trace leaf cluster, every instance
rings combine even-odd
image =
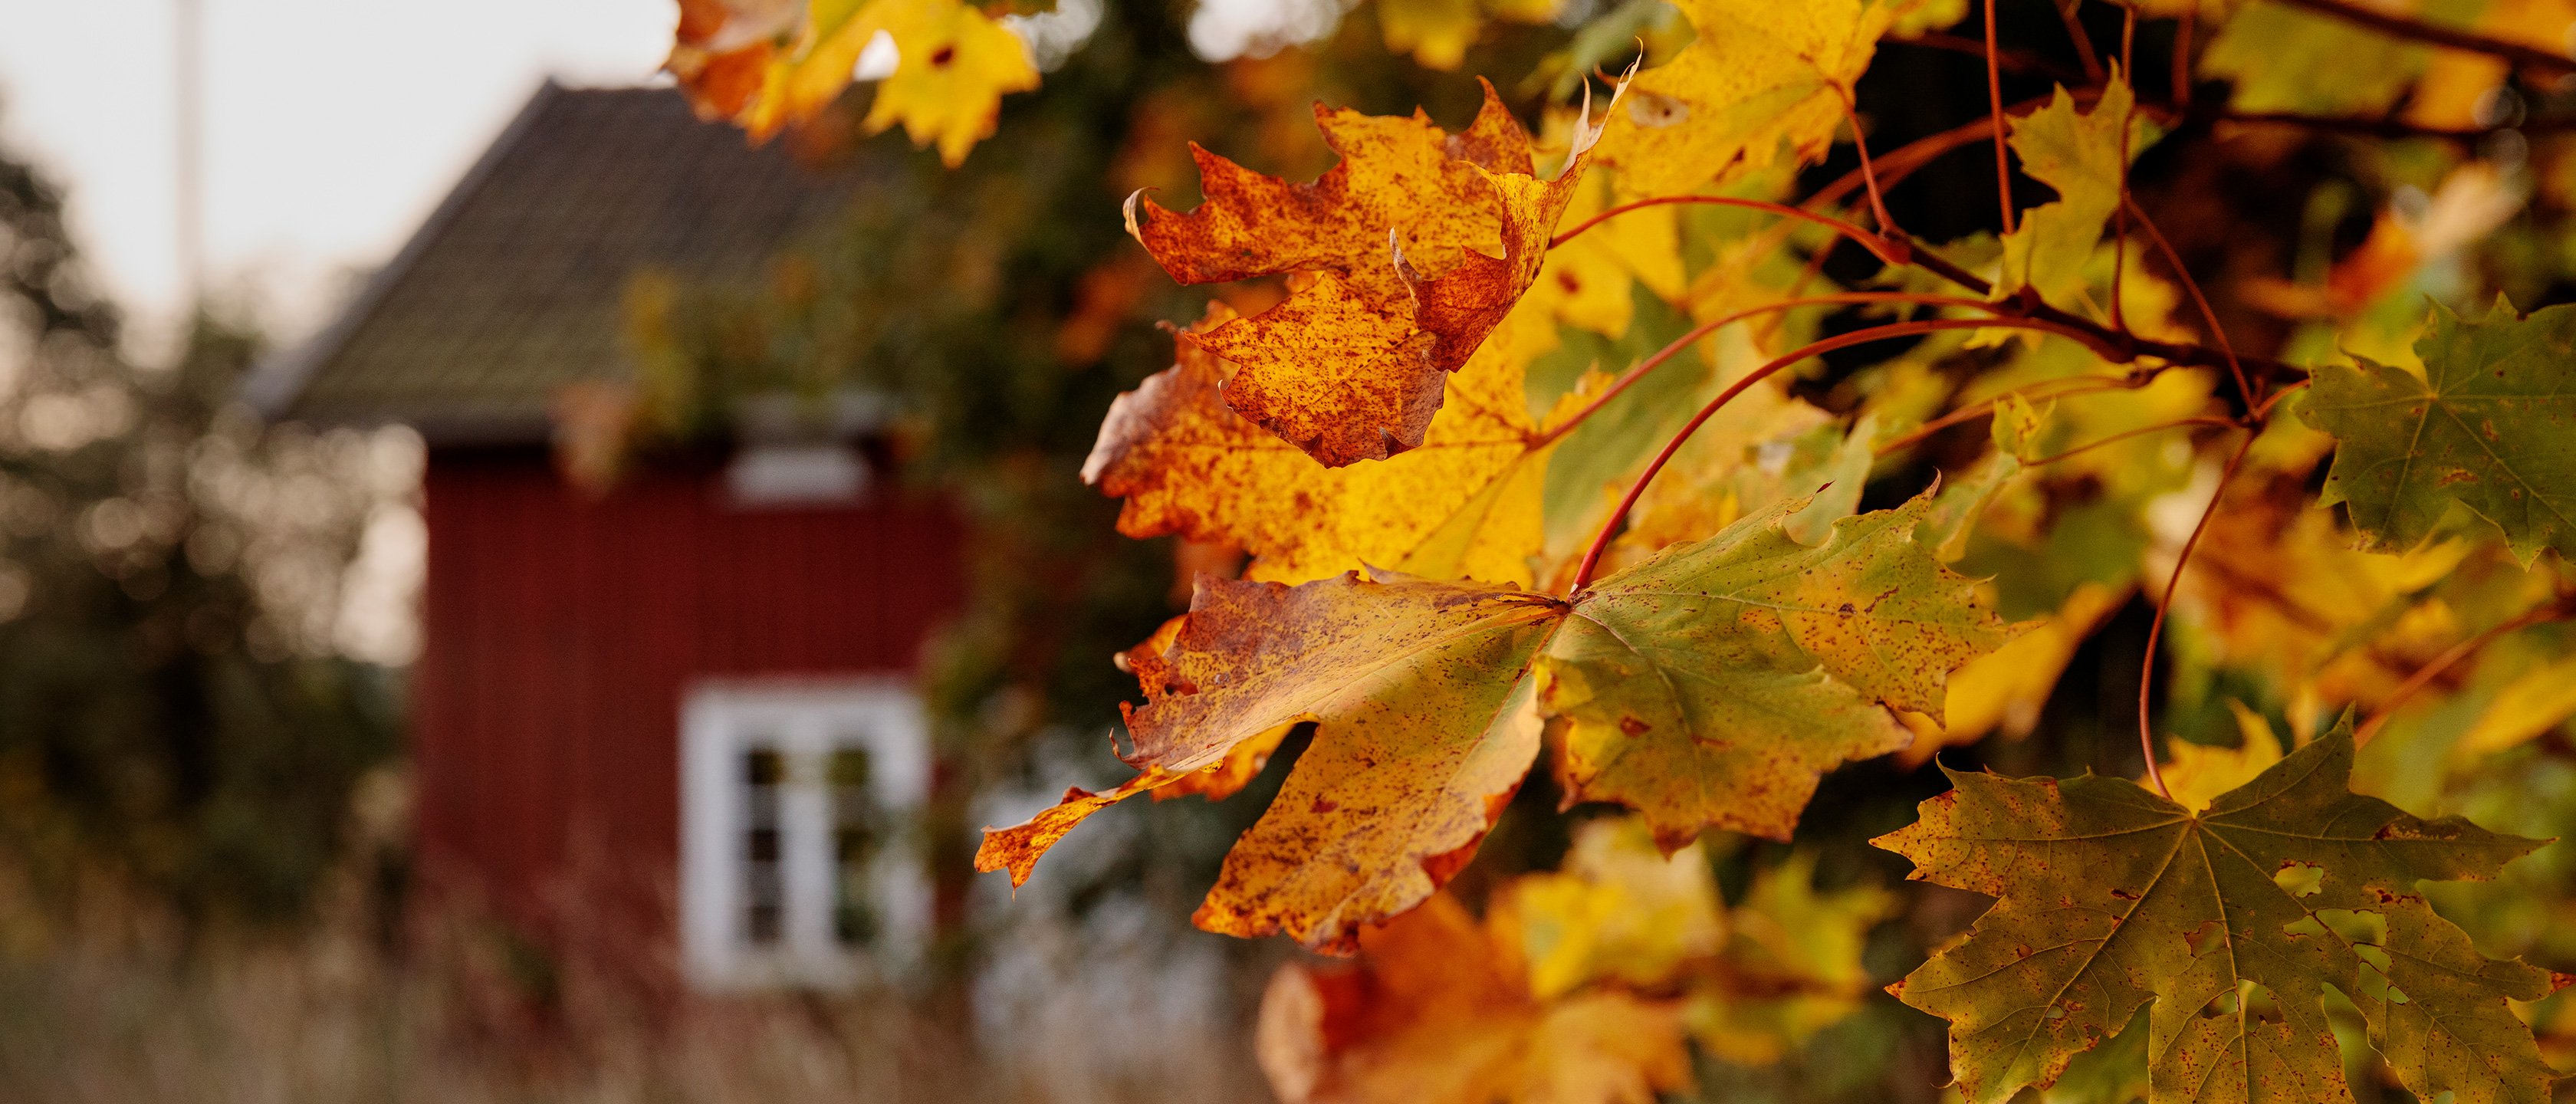
[[[1315,105],[1313,171],[1275,176],[1193,144],[1196,203],[1129,193],[1123,229],[1175,286],[1223,285],[1169,319],[1175,363],[1111,401],[1080,476],[1120,502],[1118,531],[1241,553],[1242,567],[1199,575],[1188,609],[1118,660],[1140,685],[1116,750],[1134,776],[987,834],[975,862],[1021,883],[1080,822],[1131,796],[1226,798],[1270,777],[1277,793],[1228,854],[1196,918],[1211,931],[1290,937],[1360,962],[1283,973],[1265,1013],[1265,1067],[1292,1099],[1640,1099],[1695,1083],[1682,1051],[1759,1065],[1795,1048],[1676,1027],[1672,946],[1596,933],[1562,959],[1530,910],[1584,871],[1463,879],[1527,789],[1551,792],[1574,819],[1607,814],[1669,856],[1731,836],[1815,839],[1838,779],[1902,796],[1934,754],[2092,770],[2064,782],[1964,772],[1879,844],[1924,879],[1997,902],[1890,991],[1949,1022],[1950,1078],[1980,1103],[2029,1089],[2155,1099],[2351,1099],[2355,1070],[2428,1098],[2540,1100],[2554,1075],[2521,1009],[2556,992],[2557,975],[2477,948],[2576,953],[2495,920],[2511,900],[2565,901],[2552,852],[2443,814],[2565,757],[2570,483],[2565,421],[2576,306],[2561,306],[2567,212],[2552,55],[2573,14],[2526,5],[2392,12],[2343,3],[1998,5],[1992,12],[1926,1],[1675,4],[1687,32],[1606,48],[1604,29],[1662,25],[1629,9],[1602,13],[1521,84],[1496,71],[1463,123]],[[1390,46],[1441,67],[1520,8],[1383,0],[1371,8]],[[1632,900],[1574,906],[1688,942],[1706,919]],[[2558,835],[2563,822],[2492,799],[2519,830]],[[1810,1026],[1864,1015],[1846,1000]]]

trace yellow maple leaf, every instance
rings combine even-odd
[[[685,0],[683,21],[671,60],[666,63],[704,115],[733,119],[761,141],[824,110],[850,84],[860,55],[881,35],[896,49],[896,66],[881,82],[864,125],[870,134],[901,124],[917,146],[936,145],[944,162],[953,168],[996,127],[1001,96],[1038,87],[1039,79],[1024,42],[1012,31],[960,0],[813,0],[800,7],[790,0]]]
[[[1036,88],[1040,80],[1022,40],[1008,29],[959,0],[872,0],[852,22],[851,32],[887,33],[899,53],[895,70],[881,81],[863,126],[873,134],[900,123],[916,146],[936,145],[945,164],[960,165],[973,146],[995,130],[1002,95]]]
[[[1564,322],[1614,338],[1626,333],[1634,307],[1632,285],[1640,284],[1670,302],[1683,299],[1687,279],[1680,252],[1677,208],[1659,205],[1619,215],[1551,249],[1542,270],[1525,295]],[[1615,198],[1614,173],[1593,173],[1579,185],[1561,221],[1578,225],[1611,206]]]
[[[1856,0],[1808,0],[1796,4],[1767,0],[1679,0],[1698,37],[1673,62],[1637,75],[1621,109],[1612,111],[1597,158],[1621,169],[1620,185],[1628,194],[1653,196],[1691,192],[1713,181],[1768,166],[1785,143],[1802,162],[1821,155],[1844,120],[1843,96],[1869,64],[1877,41],[1892,19],[1889,8]]]
[[[2106,221],[2119,208],[2125,161],[2139,156],[2157,136],[2154,127],[2133,112],[2134,98],[2126,79],[2115,69],[2099,101],[2088,111],[2078,113],[2072,97],[2061,86],[2046,107],[2013,121],[2011,145],[2020,154],[2023,171],[2056,190],[2059,198],[2024,212],[2020,225],[2003,236],[2003,267],[1991,293],[1999,300],[2028,285],[2062,308],[2080,306],[2088,268]]]
[[[2235,492],[2212,518],[2175,593],[2174,631],[2192,634],[2208,661],[2262,673],[2283,697],[2304,686],[2316,685],[2328,700],[2360,702],[2366,709],[2383,700],[2421,664],[2455,639],[2456,623],[2445,611],[2429,608],[2405,617],[2397,614],[2416,604],[2410,593],[2452,571],[2471,550],[2465,541],[2438,542],[2395,556],[2362,552],[2329,512],[2306,508],[2305,493],[2291,476]],[[2384,627],[2355,640],[2353,630],[2380,617],[2389,619]]]
[[[1512,882],[1502,904],[1521,933],[1532,993],[1543,999],[1556,997],[1607,978],[1642,987],[1663,983],[1684,961],[1716,954],[1726,934],[1706,856],[1695,843],[1667,856],[1657,847],[1651,827],[1641,817],[1589,821],[1581,826],[1561,872],[1525,876]]]
[[[2173,800],[2188,809],[2205,811],[2216,797],[2246,784],[2279,762],[2284,757],[2281,743],[2264,718],[2233,698],[2227,703],[2236,721],[2241,744],[2232,748],[2171,738],[2166,739],[2167,758],[2159,769]]]
[[[2454,745],[2451,753],[2455,762],[2466,762],[2527,742],[2576,715],[2576,656],[2544,663],[2504,684],[2472,727]]]

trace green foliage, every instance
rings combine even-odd
[[[1923,820],[1877,842],[1914,860],[1919,878],[2000,899],[1966,939],[1909,975],[1896,991],[1908,1003],[1953,1021],[1953,1070],[1970,1102],[2004,1101],[2025,1086],[2053,1084],[2074,1055],[2108,1041],[2149,1001],[2150,1100],[2349,1099],[2323,998],[2329,988],[2360,1006],[2373,1045],[2418,1095],[2472,1101],[2546,1101],[2551,1075],[2506,1000],[2535,1001],[2554,989],[2548,974],[2518,962],[2487,959],[2416,892],[2418,881],[2490,878],[2539,842],[2489,833],[2455,817],[2427,822],[2347,789],[2353,756],[2349,721],[2195,813],[2124,779],[2012,780],[1954,771],[1955,790],[1924,804]]]
[[[2346,503],[2355,526],[2381,547],[2402,552],[2433,533],[2456,502],[2499,527],[2516,557],[2527,564],[2545,547],[2576,557],[2576,408],[2576,306],[2554,306],[2522,319],[2501,299],[2487,318],[2473,323],[2436,304],[2430,330],[2415,346],[2424,364],[2422,375],[2364,360],[2359,366],[2321,365],[2301,412],[2310,423],[2336,437],[2339,446],[2320,501]]]

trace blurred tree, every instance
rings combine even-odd
[[[68,903],[82,877],[103,871],[170,899],[193,917],[275,918],[293,913],[338,852],[354,784],[398,750],[393,673],[340,655],[333,646],[341,578],[371,517],[407,488],[403,441],[264,428],[231,398],[260,344],[252,330],[200,312],[175,367],[141,368],[121,351],[118,314],[87,286],[61,216],[61,194],[27,163],[0,151],[0,449],[0,852],[29,876],[40,902]]]

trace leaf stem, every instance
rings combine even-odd
[[[2008,327],[2060,332],[2064,328],[2054,323],[2024,318],[2000,317],[1992,319],[1934,319],[1887,324],[1819,340],[1768,361],[1734,382],[1707,403],[1667,443],[1632,484],[1610,517],[1604,522],[1582,560],[1568,592],[1570,596],[1583,590],[1591,581],[1603,552],[1645,489],[1698,428],[1734,397],[1779,371],[1820,354],[1865,343],[1944,330]]]
[[[2227,487],[2259,434],[2259,429],[2249,426],[2246,436],[2226,462],[2210,500],[2181,549],[2151,624],[2142,659],[2137,713],[2140,745],[2145,758],[2147,775],[2161,795],[2171,801],[2172,793],[2162,776],[2150,725],[2149,710],[2153,671],[2162,629],[2181,578],[2193,552],[2224,496]]]
[[[1839,218],[1803,208],[1770,201],[1718,196],[1680,195],[1649,198],[1615,206],[1594,215],[1551,239],[1548,247],[1552,249],[1615,216],[1650,207],[1675,204],[1699,204],[1737,207],[1763,211],[1818,224],[1850,238],[1890,265],[1903,266],[1908,260],[1900,248],[1893,247],[1878,234]]]
[[[1897,227],[1890,217],[1884,204],[1880,185],[1874,171],[1867,143],[1850,90],[1836,84],[1835,89],[1840,98],[1853,139],[1859,162],[1859,171],[1862,175],[1873,216],[1881,235],[1897,232]]]
[[[1955,307],[1994,311],[1996,306],[1983,300],[1902,292],[1849,292],[1783,300],[1732,312],[1698,325],[1619,375],[1600,395],[1565,420],[1536,438],[1530,448],[1535,449],[1559,440],[1647,374],[1683,350],[1725,326],[1757,315],[1819,305],[1889,303]]]
[[[2212,416],[2195,416],[2124,431],[2053,455],[2029,461],[2025,466],[2035,467],[2064,460],[2079,454],[2141,436],[2183,427],[2196,425],[2230,427],[2239,427],[2240,423],[2234,419]]]
[[[1990,98],[1990,124],[1994,148],[2001,215],[2000,232],[2007,235],[2013,232],[2015,223],[2003,102],[2001,98],[1996,21],[1996,0],[1983,0],[1983,24],[1986,67]]]

